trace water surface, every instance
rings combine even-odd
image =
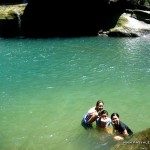
[[[61,38],[47,39],[0,39],[0,101],[0,149],[5,150],[76,150],[78,149],[83,150],[110,149],[111,145],[111,136],[101,133],[94,129],[87,132],[80,124],[82,118],[89,108],[95,105],[97,99],[102,99],[105,103],[105,108],[109,113],[118,112],[121,120],[127,124],[135,133],[143,130],[149,128],[150,109],[150,103],[149,99],[150,95],[150,49],[149,36],[135,38],[110,38],[90,37],[62,39]]]

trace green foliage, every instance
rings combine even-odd
[[[129,2],[133,4],[137,5],[150,6],[150,0],[129,0]],[[127,1],[128,1],[128,0],[127,0]]]

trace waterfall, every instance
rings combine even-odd
[[[21,20],[20,13],[16,11],[17,12],[15,12],[17,17],[18,23],[18,27],[20,30],[21,26]]]
[[[16,25],[17,30],[16,33],[17,31],[16,35],[17,33],[19,37],[20,36],[22,32],[21,29],[21,25],[22,27],[21,22],[21,12],[18,10],[14,10],[14,14],[15,18],[14,18],[16,21]]]
[[[24,10],[26,6],[26,4],[22,4],[21,6],[14,7],[14,10],[12,7],[12,11],[11,14],[15,22],[14,22],[16,27],[16,31],[17,33],[15,34],[19,34],[19,37],[22,33],[22,16],[24,12]]]

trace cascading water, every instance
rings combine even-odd
[[[17,27],[19,35],[21,34],[21,25],[22,27],[21,22],[21,12],[17,11],[15,11],[15,14],[17,22]]]
[[[16,12],[16,14],[18,21],[18,27],[20,30],[21,26],[21,20],[20,13],[18,12]]]

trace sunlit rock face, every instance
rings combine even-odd
[[[138,17],[135,17],[134,10],[132,14],[129,14],[123,13],[118,20],[118,21],[115,27],[109,30],[109,31],[108,35],[110,36],[114,36],[135,37],[141,36],[146,34],[150,34],[150,24],[146,23],[145,22],[144,20],[145,20],[144,17],[140,17],[143,18],[143,20],[141,19],[142,20],[137,20]],[[149,12],[145,12],[146,19],[147,18],[149,18],[150,16]],[[135,12],[137,13],[138,11],[136,10]],[[141,12],[144,13],[144,11]],[[133,16],[134,14],[134,18]],[[139,16],[138,14],[137,16]]]
[[[13,37],[20,36],[21,32],[21,18],[24,12],[24,10],[26,6],[26,4],[18,4],[16,5],[0,5],[0,37]]]

